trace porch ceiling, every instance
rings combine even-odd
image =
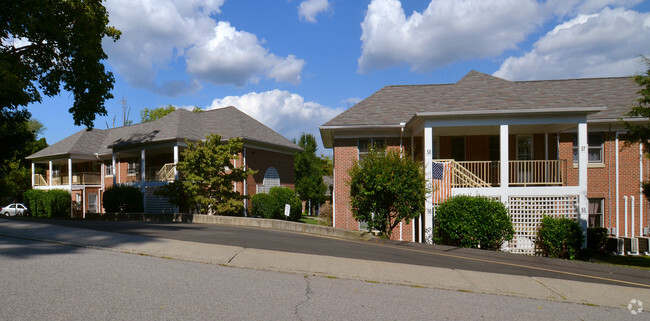
[[[500,135],[500,127],[496,125],[491,126],[468,126],[446,127],[433,127],[433,136],[461,136],[484,135]],[[577,124],[541,124],[537,125],[509,125],[509,134],[527,134],[550,133],[557,133],[568,129],[577,127]],[[417,136],[421,135],[422,132],[418,133],[413,133]]]

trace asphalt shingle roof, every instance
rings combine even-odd
[[[322,126],[370,126],[393,125],[406,122],[419,112],[461,112],[501,110],[552,109],[590,107],[608,107],[603,111],[589,115],[587,120],[606,119],[615,120],[628,112],[638,97],[637,92],[639,88],[631,77],[530,81],[509,81],[475,71],[471,71],[455,84],[409,85],[387,86],[327,122]]]
[[[177,110],[155,121],[104,130],[100,129],[93,129],[92,131],[82,130],[34,154],[27,157],[27,159],[37,159],[56,155],[79,154],[93,155],[97,153],[101,155],[112,154],[112,147],[124,147],[130,145],[151,143],[181,139],[192,141],[202,140],[211,133],[221,135],[223,139],[228,139],[238,137],[242,139],[275,146],[281,149],[293,151],[301,151],[299,147],[286,138],[234,107],[219,108],[198,113],[185,110]]]

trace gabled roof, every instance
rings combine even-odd
[[[219,134],[224,139],[228,139],[238,137],[243,139],[245,143],[255,143],[265,145],[275,149],[293,152],[302,151],[299,147],[278,133],[234,107],[227,107],[209,110],[198,113],[180,109],[154,121],[105,130],[99,129],[93,129],[92,131],[82,130],[34,154],[27,157],[27,159],[33,159],[46,158],[58,155],[110,155],[113,148],[129,148],[127,146],[180,140],[197,141],[204,139],[210,134]]]
[[[435,112],[465,113],[476,111],[486,112],[493,111],[521,111],[534,109],[559,110],[602,107],[607,109],[588,115],[588,121],[609,120],[614,121],[628,112],[637,99],[638,86],[631,77],[533,81],[509,81],[475,71],[471,71],[455,84],[415,85],[401,85],[384,87],[359,103],[322,125],[321,129],[343,127],[368,127],[395,126],[402,122],[406,122],[418,113]]]

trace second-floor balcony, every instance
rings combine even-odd
[[[508,162],[508,186],[567,186],[567,160],[517,160]],[[451,184],[453,188],[500,187],[500,176],[501,170],[500,161],[455,161],[451,160]]]
[[[73,172],[72,177],[72,185],[101,185],[101,174],[98,172]],[[51,180],[51,186],[64,186],[70,184],[69,175],[54,175]],[[50,184],[47,175],[38,174],[34,174],[34,182],[35,186],[50,186]]]

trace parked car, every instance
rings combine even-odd
[[[20,203],[12,203],[0,209],[0,214],[6,216],[19,216],[17,215],[24,216],[29,215],[29,210],[24,204]]]

